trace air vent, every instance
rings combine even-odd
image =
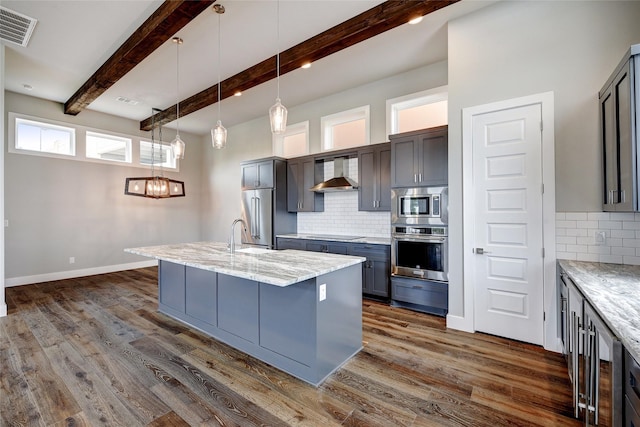
[[[33,18],[21,14],[1,6],[0,7],[0,40],[16,44],[20,46],[26,47],[35,27],[37,20]]]

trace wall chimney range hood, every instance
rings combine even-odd
[[[346,191],[358,189],[358,184],[352,179],[348,177],[349,165],[349,157],[338,157],[333,159],[334,165],[334,177],[324,181],[309,189],[312,191],[322,193],[329,192]]]

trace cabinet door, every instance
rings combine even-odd
[[[613,196],[618,194],[618,163],[617,144],[615,138],[615,128],[614,105],[612,86],[610,86],[600,98],[601,129],[601,133],[603,148],[604,186],[604,211],[615,210],[615,205],[617,202]]]
[[[300,182],[301,172],[301,163],[296,161],[289,161],[287,167],[287,208],[288,212],[298,212],[300,207],[299,202],[299,188],[302,182]]]
[[[242,189],[251,189],[256,188],[258,181],[258,171],[257,164],[253,163],[249,164],[241,165],[241,183]]]
[[[190,315],[211,325],[216,326],[217,313],[216,309],[217,305],[217,273],[192,267],[186,267],[186,314]]]
[[[378,181],[379,185],[378,200],[378,204],[377,211],[391,211],[391,147],[380,149],[378,153]]]
[[[326,248],[325,242],[321,241],[319,241],[307,240],[305,246],[305,250],[315,252],[325,252],[325,248]]]
[[[253,343],[258,343],[258,282],[222,274],[218,274],[218,297],[217,301],[218,321],[218,327],[223,330],[236,336]]]
[[[274,174],[273,161],[270,160],[257,163],[257,183],[256,188],[274,188]]]
[[[422,186],[426,186],[447,185],[448,179],[448,134],[447,130],[437,130],[439,131],[429,132],[420,138],[418,154],[418,158],[421,163],[418,172],[418,183]]]
[[[634,194],[633,190],[634,168],[631,129],[632,131],[631,110],[631,97],[632,91],[631,86],[630,67],[628,62],[627,65],[618,75],[614,81],[613,85],[615,108],[615,128],[618,132],[616,140],[619,144],[618,163],[619,185],[617,197],[618,205],[615,210],[628,211],[633,211],[633,200]]]
[[[316,184],[315,179],[315,162],[313,158],[302,161],[302,185],[298,188],[299,193],[298,198],[301,203],[300,212],[311,212],[315,211],[315,200],[316,194],[315,192],[308,190]]]
[[[392,146],[391,187],[414,187],[417,183],[417,174],[416,169],[414,166],[414,160],[416,156],[415,143],[414,137],[410,137],[403,139],[399,139],[392,142]]]
[[[290,249],[301,250],[306,250],[306,241],[302,239],[298,239],[278,238],[277,241],[277,249],[280,250]]]
[[[358,195],[359,199],[358,208],[361,211],[375,211],[377,203],[378,195],[376,182],[377,180],[376,166],[374,150],[368,150],[364,151],[360,151],[358,158],[358,167],[359,177],[358,186],[359,184]]]
[[[389,294],[390,263],[384,261],[372,260],[369,268],[372,272],[372,275],[370,293],[374,295],[387,298]]]
[[[159,299],[160,303],[183,313],[185,312],[185,266],[165,261],[159,261]]]
[[[333,242],[325,242],[325,252],[334,254],[338,254],[347,255],[349,252],[349,246],[348,244]]]

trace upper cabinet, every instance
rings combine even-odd
[[[262,160],[258,161],[246,162],[241,164],[241,185],[243,190],[249,189],[270,188],[274,188],[274,177],[273,160]]]
[[[316,162],[313,156],[299,158],[289,159],[287,163],[287,208],[289,212],[320,212],[324,210],[324,194],[311,191],[310,188],[323,180],[324,176],[323,164]]]
[[[448,126],[441,126],[423,130],[408,132],[394,135],[390,135],[391,147],[391,188],[408,187],[443,186],[448,184]]]
[[[373,145],[358,151],[358,169],[359,177],[358,182],[359,186],[358,193],[360,211],[390,211],[391,191],[391,146],[387,143]]]
[[[638,150],[638,144],[640,132],[640,111],[638,110],[640,97],[640,44],[631,47],[611,76],[605,84],[599,95],[600,105],[600,132],[603,150],[604,189],[603,200],[603,210],[608,211],[639,211],[639,183],[638,164],[640,157]]]

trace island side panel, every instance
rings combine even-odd
[[[165,306],[170,309],[181,313],[185,313],[185,266],[167,261],[159,261],[159,302],[161,307]]]
[[[222,274],[218,274],[218,328],[252,343],[258,344],[258,282],[226,275]]]
[[[186,296],[186,314],[194,318],[213,326],[217,326],[217,273],[192,267],[186,267],[186,288],[185,292]]]
[[[316,279],[310,279],[284,288],[262,283],[260,285],[260,346],[307,366],[312,368],[315,364],[316,350]]]
[[[362,264],[358,264],[320,276],[316,278],[318,294],[317,299],[317,363],[318,381],[320,382],[362,349]],[[320,285],[327,283],[326,301],[319,301],[319,296]]]

